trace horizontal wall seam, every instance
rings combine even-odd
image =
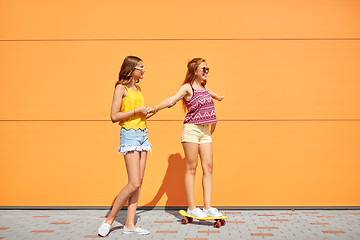
[[[26,42],[37,41],[43,42],[50,41],[48,42],[55,41],[332,41],[336,40],[355,41],[359,41],[360,38],[206,38],[202,39],[188,38],[163,38],[159,39],[155,38],[149,38],[139,39],[126,38],[122,39],[1,39],[0,42],[22,42],[22,41]]]
[[[272,121],[276,122],[277,121],[282,122],[303,121],[309,122],[316,121],[323,121],[321,122],[328,121],[333,121],[337,122],[348,121],[360,121],[360,119],[225,119],[219,120],[218,118],[218,122],[232,122],[259,121]],[[61,120],[31,119],[32,120],[22,119],[18,119],[16,120],[0,120],[0,122],[111,122],[111,120]],[[183,120],[168,120],[164,119],[166,120],[146,120],[149,122],[183,122]]]
[[[216,206],[216,208],[223,210],[360,210],[360,206]],[[0,210],[110,210],[113,208],[110,206],[0,206]],[[140,210],[177,210],[184,209],[188,206],[156,206],[152,207],[138,206],[137,209]],[[122,210],[127,210],[127,206],[123,206]]]

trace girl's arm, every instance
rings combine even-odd
[[[171,97],[168,98],[164,100],[156,106],[154,107],[155,111],[156,112],[165,108],[169,108],[173,106],[180,100],[184,97],[192,92],[191,88],[189,84],[183,84],[185,85],[181,86],[177,93]]]
[[[212,98],[218,100],[218,101],[222,101],[224,99],[225,95],[220,96],[213,92],[209,89],[206,87],[206,88],[208,92]]]
[[[121,121],[128,119],[136,114],[141,113],[144,115],[148,114],[147,113],[147,107],[145,106],[126,112],[120,112],[121,104],[124,97],[126,93],[126,90],[124,86],[120,84],[118,84],[115,89],[114,92],[112,104],[111,109],[111,119],[113,123]]]

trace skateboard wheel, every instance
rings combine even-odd
[[[182,224],[187,224],[189,222],[187,218],[183,218],[181,221]]]
[[[214,224],[215,229],[216,228],[220,228],[221,224],[219,221],[216,221]]]
[[[225,226],[226,225],[226,221],[223,219],[221,219],[220,222],[221,222],[221,226]]]
[[[192,223],[193,222],[193,218],[189,217],[187,217],[188,223]]]

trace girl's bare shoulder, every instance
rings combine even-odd
[[[115,90],[119,90],[117,91],[121,90],[125,90],[126,92],[126,89],[124,85],[122,84],[117,84],[115,88]]]
[[[124,85],[120,84],[118,84],[115,88],[115,93],[114,93],[115,95],[125,97],[127,93],[127,91]]]
[[[185,83],[185,84],[181,86],[181,88],[189,92],[189,91],[193,91],[190,89],[192,89],[190,83]]]

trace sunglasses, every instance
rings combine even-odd
[[[145,71],[145,68],[143,67],[136,67],[134,68],[142,71]]]
[[[209,68],[208,67],[204,67],[200,69],[204,72],[209,72]]]

